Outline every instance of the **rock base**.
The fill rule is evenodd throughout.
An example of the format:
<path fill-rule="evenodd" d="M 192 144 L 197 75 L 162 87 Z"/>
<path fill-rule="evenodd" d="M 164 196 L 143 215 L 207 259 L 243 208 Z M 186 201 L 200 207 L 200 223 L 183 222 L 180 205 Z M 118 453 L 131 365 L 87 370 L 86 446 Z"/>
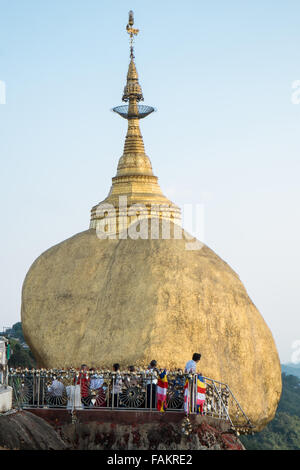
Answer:
<path fill-rule="evenodd" d="M 182 423 L 185 414 L 176 412 L 169 412 L 161 414 L 156 412 L 147 412 L 100 410 L 88 410 L 76 411 L 75 422 L 72 423 L 72 415 L 66 410 L 59 410 L 39 409 L 30 411 L 48 421 L 54 428 L 68 449 L 85 450 L 244 450 L 243 446 L 235 434 L 231 432 L 229 424 L 214 418 L 192 415 L 190 419 L 192 427 L 191 433 L 187 436 L 182 434 Z"/>
<path fill-rule="evenodd" d="M 63 450 L 67 448 L 65 444 L 53 428 L 53 427 L 44 420 L 27 411 L 17 411 L 1 415 L 0 416 L 0 448 L 8 450 Z"/>

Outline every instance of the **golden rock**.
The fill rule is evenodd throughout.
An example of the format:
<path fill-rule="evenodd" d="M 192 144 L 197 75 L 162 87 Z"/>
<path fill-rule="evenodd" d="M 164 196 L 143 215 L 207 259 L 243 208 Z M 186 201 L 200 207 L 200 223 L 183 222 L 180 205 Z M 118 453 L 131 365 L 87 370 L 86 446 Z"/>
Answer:
<path fill-rule="evenodd" d="M 253 422 L 261 426 L 273 417 L 281 392 L 281 373 L 277 352 L 270 330 L 249 297 L 237 274 L 207 246 L 195 251 L 186 250 L 186 240 L 140 240 L 99 240 L 94 229 L 89 229 L 49 249 L 36 260 L 28 272 L 23 286 L 22 321 L 25 337 L 40 365 L 44 367 L 61 367 L 78 366 L 82 363 L 101 368 L 111 368 L 114 362 L 119 362 L 126 370 L 129 365 L 145 366 L 153 359 L 157 359 L 159 367 L 182 368 L 196 350 L 203 355 L 198 368 L 205 376 L 227 383 Z"/>

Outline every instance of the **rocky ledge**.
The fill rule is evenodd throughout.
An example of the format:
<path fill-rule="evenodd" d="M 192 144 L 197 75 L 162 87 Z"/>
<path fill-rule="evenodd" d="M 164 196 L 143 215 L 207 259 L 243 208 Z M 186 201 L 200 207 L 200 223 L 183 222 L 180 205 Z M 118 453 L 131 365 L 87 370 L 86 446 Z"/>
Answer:
<path fill-rule="evenodd" d="M 244 450 L 243 446 L 236 435 L 230 431 L 228 424 L 212 418 L 197 416 L 191 416 L 190 433 L 186 436 L 182 431 L 182 424 L 184 416 L 182 413 L 166 413 L 162 415 L 158 413 L 147 413 L 79 411 L 73 421 L 70 413 L 65 410 L 49 410 L 42 410 L 20 411 L 8 414 L 0 415 L 0 448 L 22 450 L 62 450 L 66 449 L 83 450 Z"/>
<path fill-rule="evenodd" d="M 18 411 L 2 414 L 0 416 L 0 449 L 15 450 L 63 450 L 67 448 L 65 444 L 53 428 L 43 419 L 27 411 Z"/>

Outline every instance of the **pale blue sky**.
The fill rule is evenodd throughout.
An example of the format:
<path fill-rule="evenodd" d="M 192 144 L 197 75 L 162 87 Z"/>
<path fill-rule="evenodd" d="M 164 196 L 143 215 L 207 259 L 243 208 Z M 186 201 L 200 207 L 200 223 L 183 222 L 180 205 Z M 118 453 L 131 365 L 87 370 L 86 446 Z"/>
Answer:
<path fill-rule="evenodd" d="M 128 40 L 125 28 L 129 9 L 134 9 L 136 25 L 141 31 L 136 41 L 136 61 L 146 103 L 157 107 L 158 112 L 141 122 L 146 150 L 164 193 L 178 204 L 205 203 L 205 242 L 236 270 L 273 333 L 282 361 L 290 361 L 293 341 L 300 339 L 299 244 L 300 105 L 291 104 L 292 83 L 300 78 L 300 1 L 236 0 L 137 1 L 63 0 L 0 0 L 0 79 L 6 83 L 6 105 L 0 105 L 1 204 L 1 267 L 0 326 L 8 326 L 20 319 L 21 286 L 26 273 L 34 259 L 47 248 L 89 227 L 89 209 L 107 196 L 123 146 L 127 123 L 108 110 L 120 103 L 128 65 Z"/>

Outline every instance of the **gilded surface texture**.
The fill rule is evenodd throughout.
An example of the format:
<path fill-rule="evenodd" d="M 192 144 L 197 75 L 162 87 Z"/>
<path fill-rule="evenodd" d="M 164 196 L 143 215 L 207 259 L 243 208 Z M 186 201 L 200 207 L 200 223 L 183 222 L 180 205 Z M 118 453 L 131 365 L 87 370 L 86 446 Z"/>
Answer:
<path fill-rule="evenodd" d="M 273 417 L 281 392 L 281 375 L 278 355 L 270 330 L 248 295 L 238 276 L 228 265 L 206 246 L 199 250 L 189 252 L 185 248 L 185 240 L 131 240 L 98 240 L 94 229 L 78 234 L 46 251 L 34 262 L 24 281 L 22 299 L 22 320 L 25 337 L 41 365 L 48 367 L 78 366 L 82 363 L 107 368 L 117 361 L 125 368 L 130 364 L 146 366 L 151 359 L 157 359 L 159 367 L 182 368 L 193 352 L 201 352 L 202 356 L 198 371 L 209 377 L 228 383 L 247 414 L 260 427 Z"/>

